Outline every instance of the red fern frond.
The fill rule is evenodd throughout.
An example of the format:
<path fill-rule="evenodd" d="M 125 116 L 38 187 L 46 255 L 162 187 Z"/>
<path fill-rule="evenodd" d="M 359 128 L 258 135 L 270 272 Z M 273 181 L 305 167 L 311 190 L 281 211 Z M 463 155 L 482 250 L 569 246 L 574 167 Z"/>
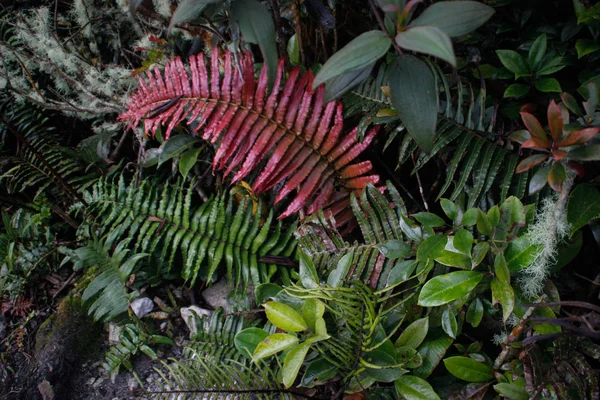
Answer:
<path fill-rule="evenodd" d="M 249 53 L 243 55 L 240 68 L 233 67 L 231 53 L 226 51 L 223 62 L 223 77 L 220 73 L 220 57 L 215 47 L 210 62 L 210 67 L 206 65 L 203 54 L 190 57 L 189 67 L 190 75 L 178 57 L 167 63 L 163 75 L 156 66 L 153 73 L 148 70 L 146 82 L 139 77 L 139 89 L 130 96 L 128 108 L 119 118 L 133 128 L 143 119 L 146 133 L 154 135 L 160 125 L 167 125 L 165 138 L 168 139 L 172 129 L 186 118 L 188 126 L 194 124 L 193 133 L 203 129 L 200 137 L 218 145 L 212 167 L 217 170 L 225 170 L 226 177 L 235 171 L 232 182 L 242 180 L 262 162 L 267 161 L 252 186 L 257 194 L 285 181 L 274 202 L 279 202 L 296 189 L 296 195 L 279 218 L 284 218 L 306 207 L 306 213 L 311 214 L 321 208 L 329 209 L 340 223 L 347 221 L 351 215 L 348 210 L 350 192 L 360 192 L 369 182 L 375 184 L 379 181 L 378 175 L 367 175 L 373 167 L 369 161 L 351 164 L 368 146 L 376 134 L 376 128 L 369 131 L 361 144 L 356 139 L 357 127 L 343 136 L 342 104 L 333 102 L 324 104 L 324 88 L 312 89 L 314 77 L 310 70 L 300 76 L 299 68 L 293 69 L 283 85 L 284 63 L 280 60 L 273 89 L 268 91 L 266 65 L 262 69 L 257 81 L 254 77 L 253 59 Z"/>

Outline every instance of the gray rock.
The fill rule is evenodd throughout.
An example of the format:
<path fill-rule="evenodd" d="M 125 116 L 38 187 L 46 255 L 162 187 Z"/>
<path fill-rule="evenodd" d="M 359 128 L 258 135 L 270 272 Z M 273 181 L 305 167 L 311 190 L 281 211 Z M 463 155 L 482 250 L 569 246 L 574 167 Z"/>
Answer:
<path fill-rule="evenodd" d="M 154 302 L 150 299 L 146 297 L 142 298 L 139 298 L 133 301 L 130 306 L 138 318 L 141 318 L 151 312 L 154 307 Z"/>
<path fill-rule="evenodd" d="M 223 279 L 213 285 L 202 292 L 201 295 L 204 299 L 206 303 L 214 309 L 221 307 L 228 312 L 228 308 L 227 297 L 231 290 L 228 283 L 226 279 Z"/>
<path fill-rule="evenodd" d="M 189 307 L 184 307 L 180 309 L 180 313 L 182 318 L 188 327 L 190 331 L 190 337 L 194 336 L 197 332 L 196 318 L 200 318 L 211 315 L 211 310 L 203 309 L 197 306 L 191 306 Z"/>

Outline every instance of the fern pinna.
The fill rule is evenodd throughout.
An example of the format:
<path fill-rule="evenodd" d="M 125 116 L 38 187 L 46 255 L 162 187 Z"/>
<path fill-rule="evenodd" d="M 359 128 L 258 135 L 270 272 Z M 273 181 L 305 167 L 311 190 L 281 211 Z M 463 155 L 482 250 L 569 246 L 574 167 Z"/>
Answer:
<path fill-rule="evenodd" d="M 321 208 L 328 208 L 340 224 L 350 219 L 353 213 L 348 209 L 350 192 L 360 192 L 369 183 L 377 184 L 379 175 L 367 175 L 373 168 L 369 161 L 350 164 L 366 149 L 378 130 L 372 129 L 361 142 L 357 142 L 356 128 L 343 136 L 342 104 L 333 102 L 325 104 L 323 87 L 312 90 L 313 74 L 309 71 L 300 76 L 300 68 L 293 68 L 283 86 L 284 62 L 280 60 L 272 90 L 268 90 L 267 69 L 264 65 L 257 82 L 254 76 L 253 60 L 249 52 L 242 55 L 241 68 L 234 68 L 230 51 L 225 52 L 221 79 L 219 51 L 215 47 L 210 63 L 210 75 L 203 54 L 189 57 L 191 78 L 179 57 L 167 63 L 163 75 L 156 66 L 153 74 L 147 71 L 147 82 L 141 79 L 139 89 L 130 97 L 128 110 L 118 118 L 133 128 L 143 119 L 146 132 L 154 134 L 160 125 L 168 123 L 166 134 L 167 140 L 174 127 L 187 117 L 189 125 L 194 125 L 193 133 L 203 128 L 202 138 L 219 145 L 212 166 L 217 170 L 224 169 L 226 177 L 237 170 L 231 181 L 235 182 L 244 178 L 264 160 L 268 160 L 254 181 L 253 190 L 257 193 L 264 192 L 285 181 L 274 202 L 279 202 L 298 187 L 297 194 L 279 218 L 284 218 L 306 207 L 306 213 L 311 214 Z"/>

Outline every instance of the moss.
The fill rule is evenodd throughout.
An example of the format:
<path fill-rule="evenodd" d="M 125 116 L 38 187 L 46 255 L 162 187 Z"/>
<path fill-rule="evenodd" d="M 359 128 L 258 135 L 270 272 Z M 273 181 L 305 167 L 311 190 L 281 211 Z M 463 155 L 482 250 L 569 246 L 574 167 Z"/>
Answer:
<path fill-rule="evenodd" d="M 40 327 L 36 335 L 36 344 L 35 348 L 38 358 L 50 357 L 56 348 L 64 348 L 64 358 L 72 362 L 83 361 L 95 357 L 100 353 L 103 336 L 102 325 L 93 321 L 88 314 L 87 307 L 79 297 L 73 296 L 67 296 L 61 303 L 55 313 L 46 320 Z"/>

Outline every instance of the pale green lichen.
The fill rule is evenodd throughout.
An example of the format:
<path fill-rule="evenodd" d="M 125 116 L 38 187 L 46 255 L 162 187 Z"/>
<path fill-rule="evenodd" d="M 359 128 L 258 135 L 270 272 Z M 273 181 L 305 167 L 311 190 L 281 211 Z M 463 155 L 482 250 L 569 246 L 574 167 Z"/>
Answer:
<path fill-rule="evenodd" d="M 534 223 L 528 228 L 527 235 L 531 244 L 538 248 L 538 253 L 531 265 L 523 270 L 519 279 L 519 283 L 526 298 L 537 297 L 543 290 L 545 281 L 550 273 L 551 268 L 555 263 L 559 244 L 567 237 L 570 231 L 570 227 L 566 220 L 565 206 L 568 195 L 572 186 L 574 177 L 570 174 L 565 180 L 560 195 L 554 194 L 543 199 L 535 218 Z"/>

